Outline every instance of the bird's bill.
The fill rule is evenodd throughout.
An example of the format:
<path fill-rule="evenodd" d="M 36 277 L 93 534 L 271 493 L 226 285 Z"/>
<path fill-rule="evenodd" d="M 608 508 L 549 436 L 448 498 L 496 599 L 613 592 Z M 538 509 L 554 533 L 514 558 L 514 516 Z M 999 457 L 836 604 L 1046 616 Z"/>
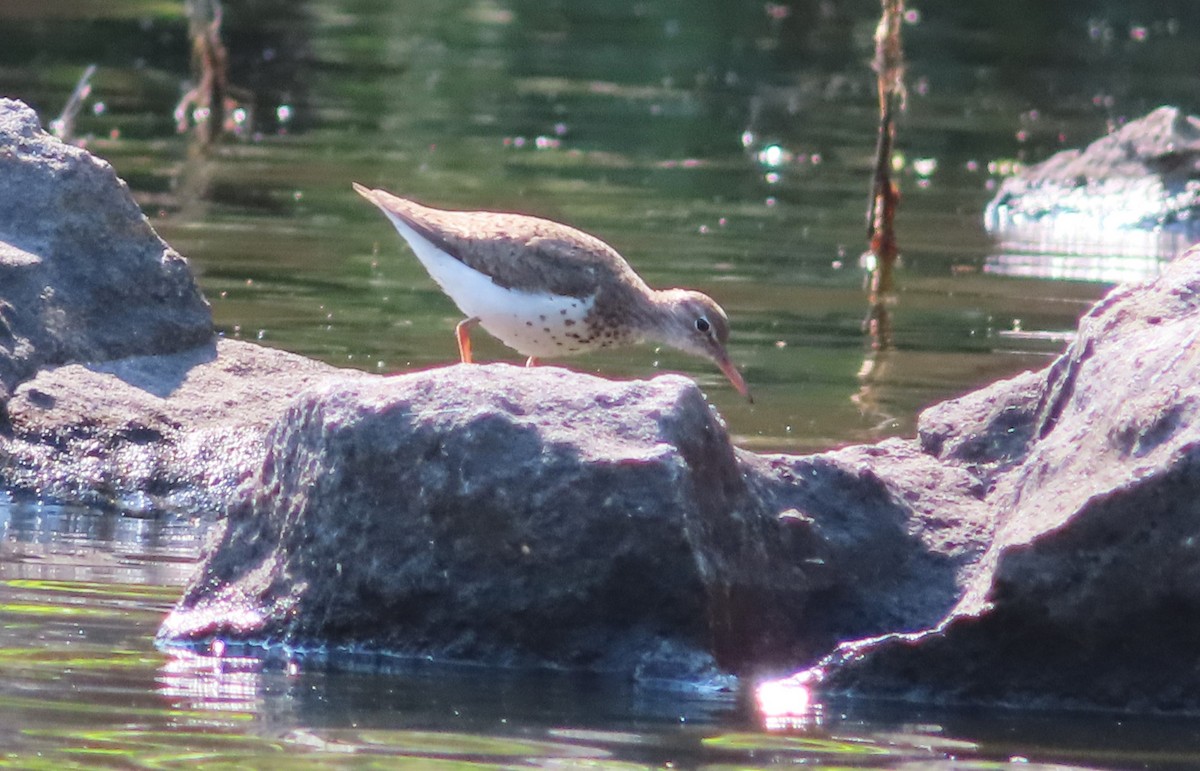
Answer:
<path fill-rule="evenodd" d="M 723 353 L 715 357 L 715 362 L 736 390 L 750 402 L 752 403 L 753 399 L 742 376 L 727 355 Z"/>

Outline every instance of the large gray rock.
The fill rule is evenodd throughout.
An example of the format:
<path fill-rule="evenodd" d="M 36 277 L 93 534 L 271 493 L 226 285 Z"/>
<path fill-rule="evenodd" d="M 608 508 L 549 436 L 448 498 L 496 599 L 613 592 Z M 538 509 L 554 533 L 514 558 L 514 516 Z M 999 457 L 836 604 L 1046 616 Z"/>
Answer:
<path fill-rule="evenodd" d="M 803 630 L 809 582 L 777 520 L 751 493 L 722 426 L 692 381 L 669 375 L 646 382 L 618 383 L 550 367 L 530 369 L 499 365 L 466 365 L 390 378 L 326 383 L 298 397 L 269 433 L 266 457 L 234 501 L 217 543 L 159 633 L 163 643 L 232 641 L 305 650 L 332 647 L 344 655 L 355 649 L 511 666 L 569 667 L 677 679 L 791 663 L 810 655 Z"/>
<path fill-rule="evenodd" d="M 16 385 L 43 366 L 68 362 L 94 362 L 136 355 L 177 352 L 200 345 L 213 338 L 211 314 L 184 260 L 156 235 L 111 166 L 83 150 L 63 143 L 43 131 L 34 112 L 19 102 L 0 98 L 0 410 Z"/>
<path fill-rule="evenodd" d="M 1035 380 L 1027 376 L 987 389 L 987 407 L 926 444 L 953 462 L 1010 470 L 995 477 L 988 499 L 997 535 L 954 611 L 928 631 L 849 644 L 814 671 L 829 690 L 922 700 L 1149 710 L 1200 710 L 1200 673 L 1195 666 L 1200 637 L 1200 364 L 1200 253 L 1191 253 L 1149 286 L 1117 289 L 1083 319 L 1077 339 L 1060 359 Z"/>
<path fill-rule="evenodd" d="M 647 677 L 694 679 L 716 672 L 776 671 L 812 659 L 842 640 L 934 623 L 958 601 L 992 535 L 980 484 L 969 472 L 944 466 L 908 441 L 803 458 L 737 452 L 692 382 L 672 375 L 644 383 L 616 383 L 555 368 L 526 369 L 493 365 L 457 367 L 379 380 L 328 381 L 298 398 L 269 432 L 266 459 L 237 495 L 215 545 L 159 633 L 162 644 L 240 643 L 292 651 L 378 652 L 505 665 L 588 668 Z"/>

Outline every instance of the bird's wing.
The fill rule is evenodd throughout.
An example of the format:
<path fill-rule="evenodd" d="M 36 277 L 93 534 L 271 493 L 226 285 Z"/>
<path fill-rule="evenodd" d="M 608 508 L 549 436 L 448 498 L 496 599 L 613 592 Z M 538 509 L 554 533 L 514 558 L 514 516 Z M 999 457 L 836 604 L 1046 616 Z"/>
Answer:
<path fill-rule="evenodd" d="M 641 281 L 616 251 L 601 240 L 571 227 L 540 218 L 520 214 L 450 211 L 431 208 L 378 190 L 369 190 L 357 184 L 355 189 L 374 203 L 402 220 L 421 236 L 466 265 L 490 276 L 495 283 L 506 288 L 535 292 L 546 292 L 580 298 L 591 296 L 605 277 L 620 282 Z"/>

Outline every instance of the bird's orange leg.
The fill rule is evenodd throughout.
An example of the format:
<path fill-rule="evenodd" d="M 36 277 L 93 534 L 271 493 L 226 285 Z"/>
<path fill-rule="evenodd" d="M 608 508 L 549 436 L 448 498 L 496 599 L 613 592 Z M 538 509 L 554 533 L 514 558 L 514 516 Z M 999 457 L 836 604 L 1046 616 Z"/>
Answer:
<path fill-rule="evenodd" d="M 471 317 L 460 322 L 456 327 L 456 335 L 460 356 L 460 362 L 466 364 L 473 363 L 469 332 L 470 328 L 481 320 L 477 317 Z"/>
<path fill-rule="evenodd" d="M 540 363 L 536 357 L 530 356 L 527 360 L 525 365 L 527 368 L 530 367 L 538 366 Z"/>

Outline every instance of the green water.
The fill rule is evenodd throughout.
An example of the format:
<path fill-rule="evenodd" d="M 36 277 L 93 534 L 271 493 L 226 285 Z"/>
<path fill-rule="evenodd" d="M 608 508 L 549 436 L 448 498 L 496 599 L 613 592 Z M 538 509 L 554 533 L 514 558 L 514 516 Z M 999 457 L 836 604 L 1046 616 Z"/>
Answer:
<path fill-rule="evenodd" d="M 864 64 L 875 19 L 872 3 L 818 12 L 798 4 L 789 18 L 774 21 L 757 5 L 643 3 L 563 4 L 313 2 L 298 6 L 230 2 L 227 25 L 235 83 L 255 90 L 256 128 L 206 153 L 174 134 L 171 113 L 187 72 L 185 27 L 173 3 L 147 3 L 140 19 L 14 21 L 5 27 L 20 40 L 0 74 L 0 88 L 56 114 L 86 62 L 99 63 L 92 106 L 78 121 L 79 133 L 127 179 L 162 235 L 192 260 L 223 332 L 353 367 L 385 372 L 435 366 L 455 360 L 452 329 L 459 316 L 380 215 L 349 189 L 355 180 L 447 207 L 513 209 L 570 222 L 613 243 L 654 286 L 693 286 L 717 296 L 733 320 L 732 352 L 757 396 L 753 407 L 743 403 L 709 363 L 647 348 L 575 358 L 562 364 L 615 377 L 646 377 L 667 369 L 698 378 L 742 447 L 803 451 L 912 433 L 919 408 L 1001 377 L 1046 364 L 1104 285 L 1000 277 L 984 271 L 993 249 L 980 224 L 994 165 L 1088 140 L 1102 132 L 1114 108 L 1088 107 L 1097 78 L 1089 71 L 1051 70 L 1050 84 L 1007 81 L 1012 55 L 995 42 L 997 63 L 945 61 L 971 29 L 937 30 L 957 18 L 926 19 L 910 26 L 913 49 L 930 59 L 912 66 L 910 106 L 900 132 L 903 260 L 892 350 L 878 355 L 861 331 L 866 309 L 858 260 L 865 244 L 863 219 L 875 126 L 872 76 Z M 1082 59 L 1099 56 L 1084 27 L 1069 36 Z M 480 358 L 520 359 L 480 335 Z M 1155 101 L 1140 95 L 1121 102 L 1131 112 Z M 63 18 L 77 4 L 54 3 Z"/>
<path fill-rule="evenodd" d="M 165 1 L 3 0 L 0 4 L 0 95 L 26 99 L 50 122 L 89 63 L 99 65 L 77 134 L 124 177 L 159 232 L 192 262 L 222 333 L 369 371 L 401 371 L 453 362 L 456 313 L 381 216 L 349 189 L 354 180 L 447 207 L 513 209 L 572 223 L 616 245 L 653 286 L 691 286 L 715 295 L 732 317 L 732 351 L 756 396 L 754 406 L 741 401 L 711 364 L 651 346 L 557 362 L 610 377 L 637 378 L 674 370 L 696 377 L 744 448 L 804 452 L 912 433 L 921 407 L 1051 360 L 1064 346 L 1080 314 L 1111 285 L 1097 280 L 1047 280 L 1015 275 L 982 228 L 982 210 L 1003 170 L 1091 140 L 1116 123 L 1167 102 L 1197 112 L 1194 77 L 1200 66 L 1200 6 L 1146 2 L 922 2 L 907 24 L 910 96 L 898 138 L 901 268 L 891 348 L 879 352 L 862 332 L 864 215 L 875 128 L 874 84 L 867 63 L 876 2 L 447 2 L 227 0 L 225 30 L 234 84 L 251 92 L 243 133 L 208 150 L 175 133 L 172 112 L 190 74 L 183 3 Z M 168 659 L 150 645 L 154 629 L 197 557 L 204 521 L 124 519 L 100 512 L 0 504 L 0 763 L 16 767 L 241 766 L 623 766 L 738 767 L 804 763 L 851 766 L 1008 762 L 1013 757 L 1107 766 L 1190 765 L 1200 741 L 1189 721 L 1165 723 L 834 709 L 784 735 L 767 734 L 745 695 L 660 694 L 581 680 L 425 669 L 386 676 L 260 671 L 254 664 Z M 1152 273 L 1159 255 L 1136 258 L 1030 257 L 1035 274 L 1063 278 Z M 520 359 L 478 334 L 479 359 Z"/>
<path fill-rule="evenodd" d="M 204 522 L 137 520 L 69 507 L 13 504 L 0 508 L 0 748 L 0 767 L 309 766 L 423 767 L 426 763 L 500 766 L 537 761 L 581 761 L 619 769 L 632 759 L 718 757 L 745 759 L 768 740 L 747 738 L 748 727 L 733 697 L 635 691 L 623 685 L 566 676 L 513 676 L 477 670 L 414 666 L 391 676 L 267 670 L 246 659 L 159 654 L 150 643 L 159 618 L 171 603 L 198 549 Z M 867 740 L 810 737 L 792 746 L 776 740 L 774 750 L 786 756 L 926 756 L 913 746 L 889 750 Z"/>
<path fill-rule="evenodd" d="M 81 508 L 0 502 L 0 768 L 37 769 L 114 768 L 753 768 L 813 765 L 824 767 L 986 769 L 1005 767 L 1194 767 L 1200 760 L 1200 722 L 1194 720 L 927 710 L 894 705 L 850 704 L 816 705 L 799 723 L 769 732 L 744 694 L 644 689 L 595 677 L 494 671 L 416 663 L 392 668 L 381 674 L 262 667 L 256 660 L 159 653 L 151 642 L 159 620 L 174 599 L 202 544 L 205 520 L 140 520 Z"/>

